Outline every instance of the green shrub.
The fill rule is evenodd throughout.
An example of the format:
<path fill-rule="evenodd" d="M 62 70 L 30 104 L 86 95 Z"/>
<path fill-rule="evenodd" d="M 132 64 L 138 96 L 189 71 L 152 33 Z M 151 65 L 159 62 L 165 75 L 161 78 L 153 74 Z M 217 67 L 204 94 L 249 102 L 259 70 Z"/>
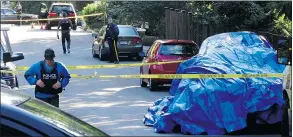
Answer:
<path fill-rule="evenodd" d="M 83 8 L 82 13 L 83 15 L 87 15 L 101 13 L 105 13 L 105 9 L 106 3 L 101 1 L 96 2 L 91 4 L 88 4 L 87 6 Z M 84 17 L 83 19 L 87 25 L 90 29 L 94 29 L 101 28 L 104 24 L 104 15 L 98 15 L 100 16 L 96 16 Z"/>

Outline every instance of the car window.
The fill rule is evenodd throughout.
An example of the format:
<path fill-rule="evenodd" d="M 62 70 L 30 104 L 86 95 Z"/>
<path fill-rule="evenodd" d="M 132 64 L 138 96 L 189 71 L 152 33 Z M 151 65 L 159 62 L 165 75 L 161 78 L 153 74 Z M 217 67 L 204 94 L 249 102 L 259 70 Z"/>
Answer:
<path fill-rule="evenodd" d="M 9 51 L 8 46 L 7 48 L 6 41 L 4 35 L 4 31 L 1 31 L 1 49 L 6 52 Z"/>
<path fill-rule="evenodd" d="M 8 36 L 8 32 L 6 31 L 1 31 L 1 35 L 0 33 L 1 37 L 1 46 L 2 50 L 6 52 L 10 52 L 10 49 L 8 45 L 9 41 L 5 41 L 7 40 L 5 38 L 9 37 Z M 8 40 L 9 40 L 9 38 L 7 39 Z"/>
<path fill-rule="evenodd" d="M 138 35 L 138 33 L 135 28 L 131 27 L 119 27 L 119 35 Z"/>
<path fill-rule="evenodd" d="M 1 9 L 1 15 L 4 15 L 5 13 L 3 9 Z"/>
<path fill-rule="evenodd" d="M 63 11 L 70 12 L 74 12 L 73 8 L 71 7 L 73 6 L 67 5 L 54 5 L 51 12 L 60 13 Z"/>
<path fill-rule="evenodd" d="M 12 10 L 6 9 L 4 9 L 5 14 L 8 15 L 12 15 L 16 13 Z"/>
<path fill-rule="evenodd" d="M 158 54 L 163 55 L 184 55 L 193 56 L 197 54 L 196 47 L 196 45 L 194 44 L 162 44 L 159 49 Z"/>
<path fill-rule="evenodd" d="M 3 52 L 2 43 L 1 46 L 0 55 L 1 53 L 0 58 L 1 62 L 3 60 L 3 56 L 4 50 Z"/>

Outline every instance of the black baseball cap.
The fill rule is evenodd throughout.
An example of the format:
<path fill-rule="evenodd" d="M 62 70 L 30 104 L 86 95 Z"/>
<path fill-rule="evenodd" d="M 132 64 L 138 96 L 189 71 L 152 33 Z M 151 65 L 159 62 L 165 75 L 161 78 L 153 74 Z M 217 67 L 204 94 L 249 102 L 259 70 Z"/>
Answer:
<path fill-rule="evenodd" d="M 55 53 L 53 49 L 49 48 L 45 50 L 44 56 L 46 60 L 53 60 L 55 57 Z"/>

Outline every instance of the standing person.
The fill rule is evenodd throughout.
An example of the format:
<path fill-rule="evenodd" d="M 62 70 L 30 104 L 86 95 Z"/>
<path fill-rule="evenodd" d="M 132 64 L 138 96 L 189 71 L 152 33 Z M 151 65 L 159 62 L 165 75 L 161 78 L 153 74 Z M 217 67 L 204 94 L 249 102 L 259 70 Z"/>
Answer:
<path fill-rule="evenodd" d="M 59 21 L 57 31 L 57 36 L 59 40 L 59 29 L 61 25 L 61 36 L 63 49 L 63 53 L 66 54 L 65 39 L 67 42 L 67 50 L 69 54 L 70 52 L 70 45 L 71 41 L 70 36 L 70 27 L 73 28 L 72 22 L 71 20 L 67 18 L 67 13 L 65 12 L 62 13 L 63 19 Z"/>
<path fill-rule="evenodd" d="M 36 98 L 44 101 L 54 106 L 59 107 L 59 95 L 67 85 L 69 83 L 70 75 L 67 70 L 65 66 L 61 63 L 57 62 L 54 61 L 55 56 L 55 52 L 50 48 L 45 50 L 45 52 L 44 56 L 45 60 L 43 60 L 34 64 L 25 72 L 24 76 L 27 81 L 30 85 L 36 85 L 35 88 L 35 96 Z"/>
<path fill-rule="evenodd" d="M 15 8 L 16 10 L 17 15 L 17 19 L 20 20 L 19 25 L 21 25 L 22 11 L 22 7 L 20 3 L 21 2 L 18 2 Z"/>
<path fill-rule="evenodd" d="M 104 40 L 105 38 L 108 42 L 110 50 L 110 58 L 109 62 L 114 62 L 115 64 L 119 64 L 119 59 L 117 47 L 117 44 L 119 32 L 118 26 L 115 24 L 113 22 L 111 15 L 108 18 L 108 24 L 106 30 L 106 34 Z"/>

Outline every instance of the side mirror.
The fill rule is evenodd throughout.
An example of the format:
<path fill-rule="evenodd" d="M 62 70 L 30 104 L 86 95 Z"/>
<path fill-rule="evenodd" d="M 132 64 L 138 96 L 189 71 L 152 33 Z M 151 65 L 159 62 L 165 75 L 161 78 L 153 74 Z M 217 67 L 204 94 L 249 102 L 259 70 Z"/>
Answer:
<path fill-rule="evenodd" d="M 290 45 L 288 40 L 278 40 L 278 44 L 277 51 L 278 62 L 279 64 L 290 65 L 292 61 L 291 60 L 292 54 L 291 56 L 292 52 L 291 49 L 291 45 Z"/>
<path fill-rule="evenodd" d="M 144 52 L 140 52 L 137 54 L 141 57 L 146 57 L 146 54 Z"/>
<path fill-rule="evenodd" d="M 13 52 L 12 56 L 10 52 L 4 52 L 3 55 L 3 61 L 4 63 L 16 61 L 24 59 L 24 57 L 23 53 L 18 52 L 14 53 Z"/>
<path fill-rule="evenodd" d="M 16 52 L 12 54 L 11 59 L 12 61 L 16 61 L 24 59 L 24 57 L 23 53 L 19 52 Z"/>
<path fill-rule="evenodd" d="M 3 55 L 3 61 L 4 63 L 11 62 L 12 61 L 11 57 L 11 53 L 9 52 L 4 52 Z"/>
<path fill-rule="evenodd" d="M 98 34 L 99 33 L 92 33 L 92 37 L 97 38 Z"/>

